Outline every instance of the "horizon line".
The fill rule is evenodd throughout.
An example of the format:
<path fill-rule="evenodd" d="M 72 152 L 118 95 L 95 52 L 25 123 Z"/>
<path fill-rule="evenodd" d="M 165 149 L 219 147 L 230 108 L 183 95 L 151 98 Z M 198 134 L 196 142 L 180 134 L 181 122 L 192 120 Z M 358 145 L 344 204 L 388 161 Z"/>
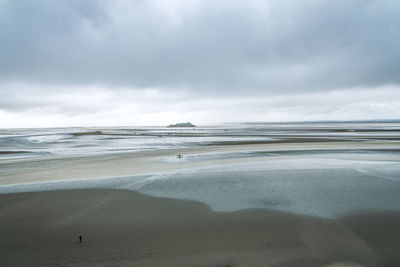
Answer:
<path fill-rule="evenodd" d="M 309 123 L 313 124 L 334 123 L 400 123 L 400 119 L 366 119 L 364 120 L 315 120 L 293 121 L 277 121 L 273 122 L 263 121 L 258 121 L 236 122 L 227 122 L 204 124 L 199 124 L 192 127 L 175 127 L 178 128 L 193 128 L 200 127 L 221 126 L 242 124 L 246 125 L 252 125 L 261 124 L 265 125 L 282 124 L 305 124 Z M 158 127 L 166 128 L 169 126 L 167 125 L 110 125 L 84 126 L 46 126 L 24 127 L 0 127 L 0 129 L 46 129 L 69 128 L 112 128 L 135 127 Z"/>

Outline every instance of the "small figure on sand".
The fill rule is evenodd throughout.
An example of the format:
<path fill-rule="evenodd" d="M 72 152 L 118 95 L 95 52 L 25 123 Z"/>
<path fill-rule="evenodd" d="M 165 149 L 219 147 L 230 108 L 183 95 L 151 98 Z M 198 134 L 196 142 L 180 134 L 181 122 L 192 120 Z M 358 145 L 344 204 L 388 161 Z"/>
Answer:
<path fill-rule="evenodd" d="M 82 243 L 82 237 L 83 236 L 79 235 L 79 242 Z"/>
<path fill-rule="evenodd" d="M 179 154 L 178 153 L 177 158 L 182 158 L 182 156 L 183 155 Z"/>

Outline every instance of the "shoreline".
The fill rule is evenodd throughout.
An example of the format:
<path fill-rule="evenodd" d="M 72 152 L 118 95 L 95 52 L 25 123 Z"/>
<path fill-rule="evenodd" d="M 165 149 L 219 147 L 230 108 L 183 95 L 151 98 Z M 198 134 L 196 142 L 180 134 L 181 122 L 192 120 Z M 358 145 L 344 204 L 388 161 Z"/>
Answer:
<path fill-rule="evenodd" d="M 400 256 L 396 253 L 400 245 L 400 212 L 385 212 L 361 213 L 332 220 L 267 210 L 250 210 L 219 213 L 211 210 L 203 204 L 191 201 L 152 197 L 131 191 L 103 189 L 53 191 L 0 195 L 0 266 L 54 266 L 58 264 L 66 266 L 183 266 L 321 266 L 337 263 L 356 263 L 362 266 L 399 266 Z M 83 235 L 84 242 L 80 245 L 77 237 Z"/>

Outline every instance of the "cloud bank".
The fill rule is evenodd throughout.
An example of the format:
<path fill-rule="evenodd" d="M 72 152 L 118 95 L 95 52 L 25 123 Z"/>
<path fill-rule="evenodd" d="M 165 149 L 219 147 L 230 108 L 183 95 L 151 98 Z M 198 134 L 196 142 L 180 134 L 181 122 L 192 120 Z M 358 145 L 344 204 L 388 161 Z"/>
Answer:
<path fill-rule="evenodd" d="M 298 1 L 280 0 L 223 1 L 197 0 L 127 1 L 30 0 L 22 1 L 0 0 L 0 106 L 3 116 L 20 116 L 40 110 L 50 110 L 73 125 L 75 116 L 89 117 L 98 110 L 108 110 L 111 115 L 116 106 L 127 107 L 125 119 L 112 116 L 108 119 L 128 124 L 137 122 L 127 119 L 133 110 L 144 115 L 155 114 L 147 118 L 156 123 L 167 116 L 183 117 L 171 112 L 179 107 L 187 107 L 182 112 L 192 111 L 201 122 L 226 121 L 225 108 L 245 121 L 293 118 L 300 119 L 340 119 L 336 109 L 351 107 L 350 118 L 395 118 L 400 114 L 392 109 L 399 103 L 400 64 L 400 3 L 396 1 L 343 0 L 333 1 L 311 0 Z M 320 111 L 310 106 L 319 104 L 325 95 L 331 98 L 323 100 L 332 111 Z M 275 100 L 279 102 L 279 113 L 256 103 L 272 104 Z M 375 104 L 381 107 L 380 112 L 371 107 Z M 347 99 L 338 101 L 335 97 Z M 75 123 L 85 123 L 83 119 Z"/>

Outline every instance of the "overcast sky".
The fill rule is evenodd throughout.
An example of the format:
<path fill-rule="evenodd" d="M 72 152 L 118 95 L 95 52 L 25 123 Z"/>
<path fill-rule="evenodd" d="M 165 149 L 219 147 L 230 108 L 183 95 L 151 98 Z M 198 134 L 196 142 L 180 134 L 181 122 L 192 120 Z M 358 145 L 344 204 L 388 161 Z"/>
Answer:
<path fill-rule="evenodd" d="M 111 1 L 79 0 L 0 0 L 0 127 L 102 126 L 111 125 L 165 125 L 186 120 L 201 125 L 229 122 L 384 119 L 400 119 L 400 1 L 394 0 L 319 0 L 248 0 L 213 0 L 115 0 Z"/>

